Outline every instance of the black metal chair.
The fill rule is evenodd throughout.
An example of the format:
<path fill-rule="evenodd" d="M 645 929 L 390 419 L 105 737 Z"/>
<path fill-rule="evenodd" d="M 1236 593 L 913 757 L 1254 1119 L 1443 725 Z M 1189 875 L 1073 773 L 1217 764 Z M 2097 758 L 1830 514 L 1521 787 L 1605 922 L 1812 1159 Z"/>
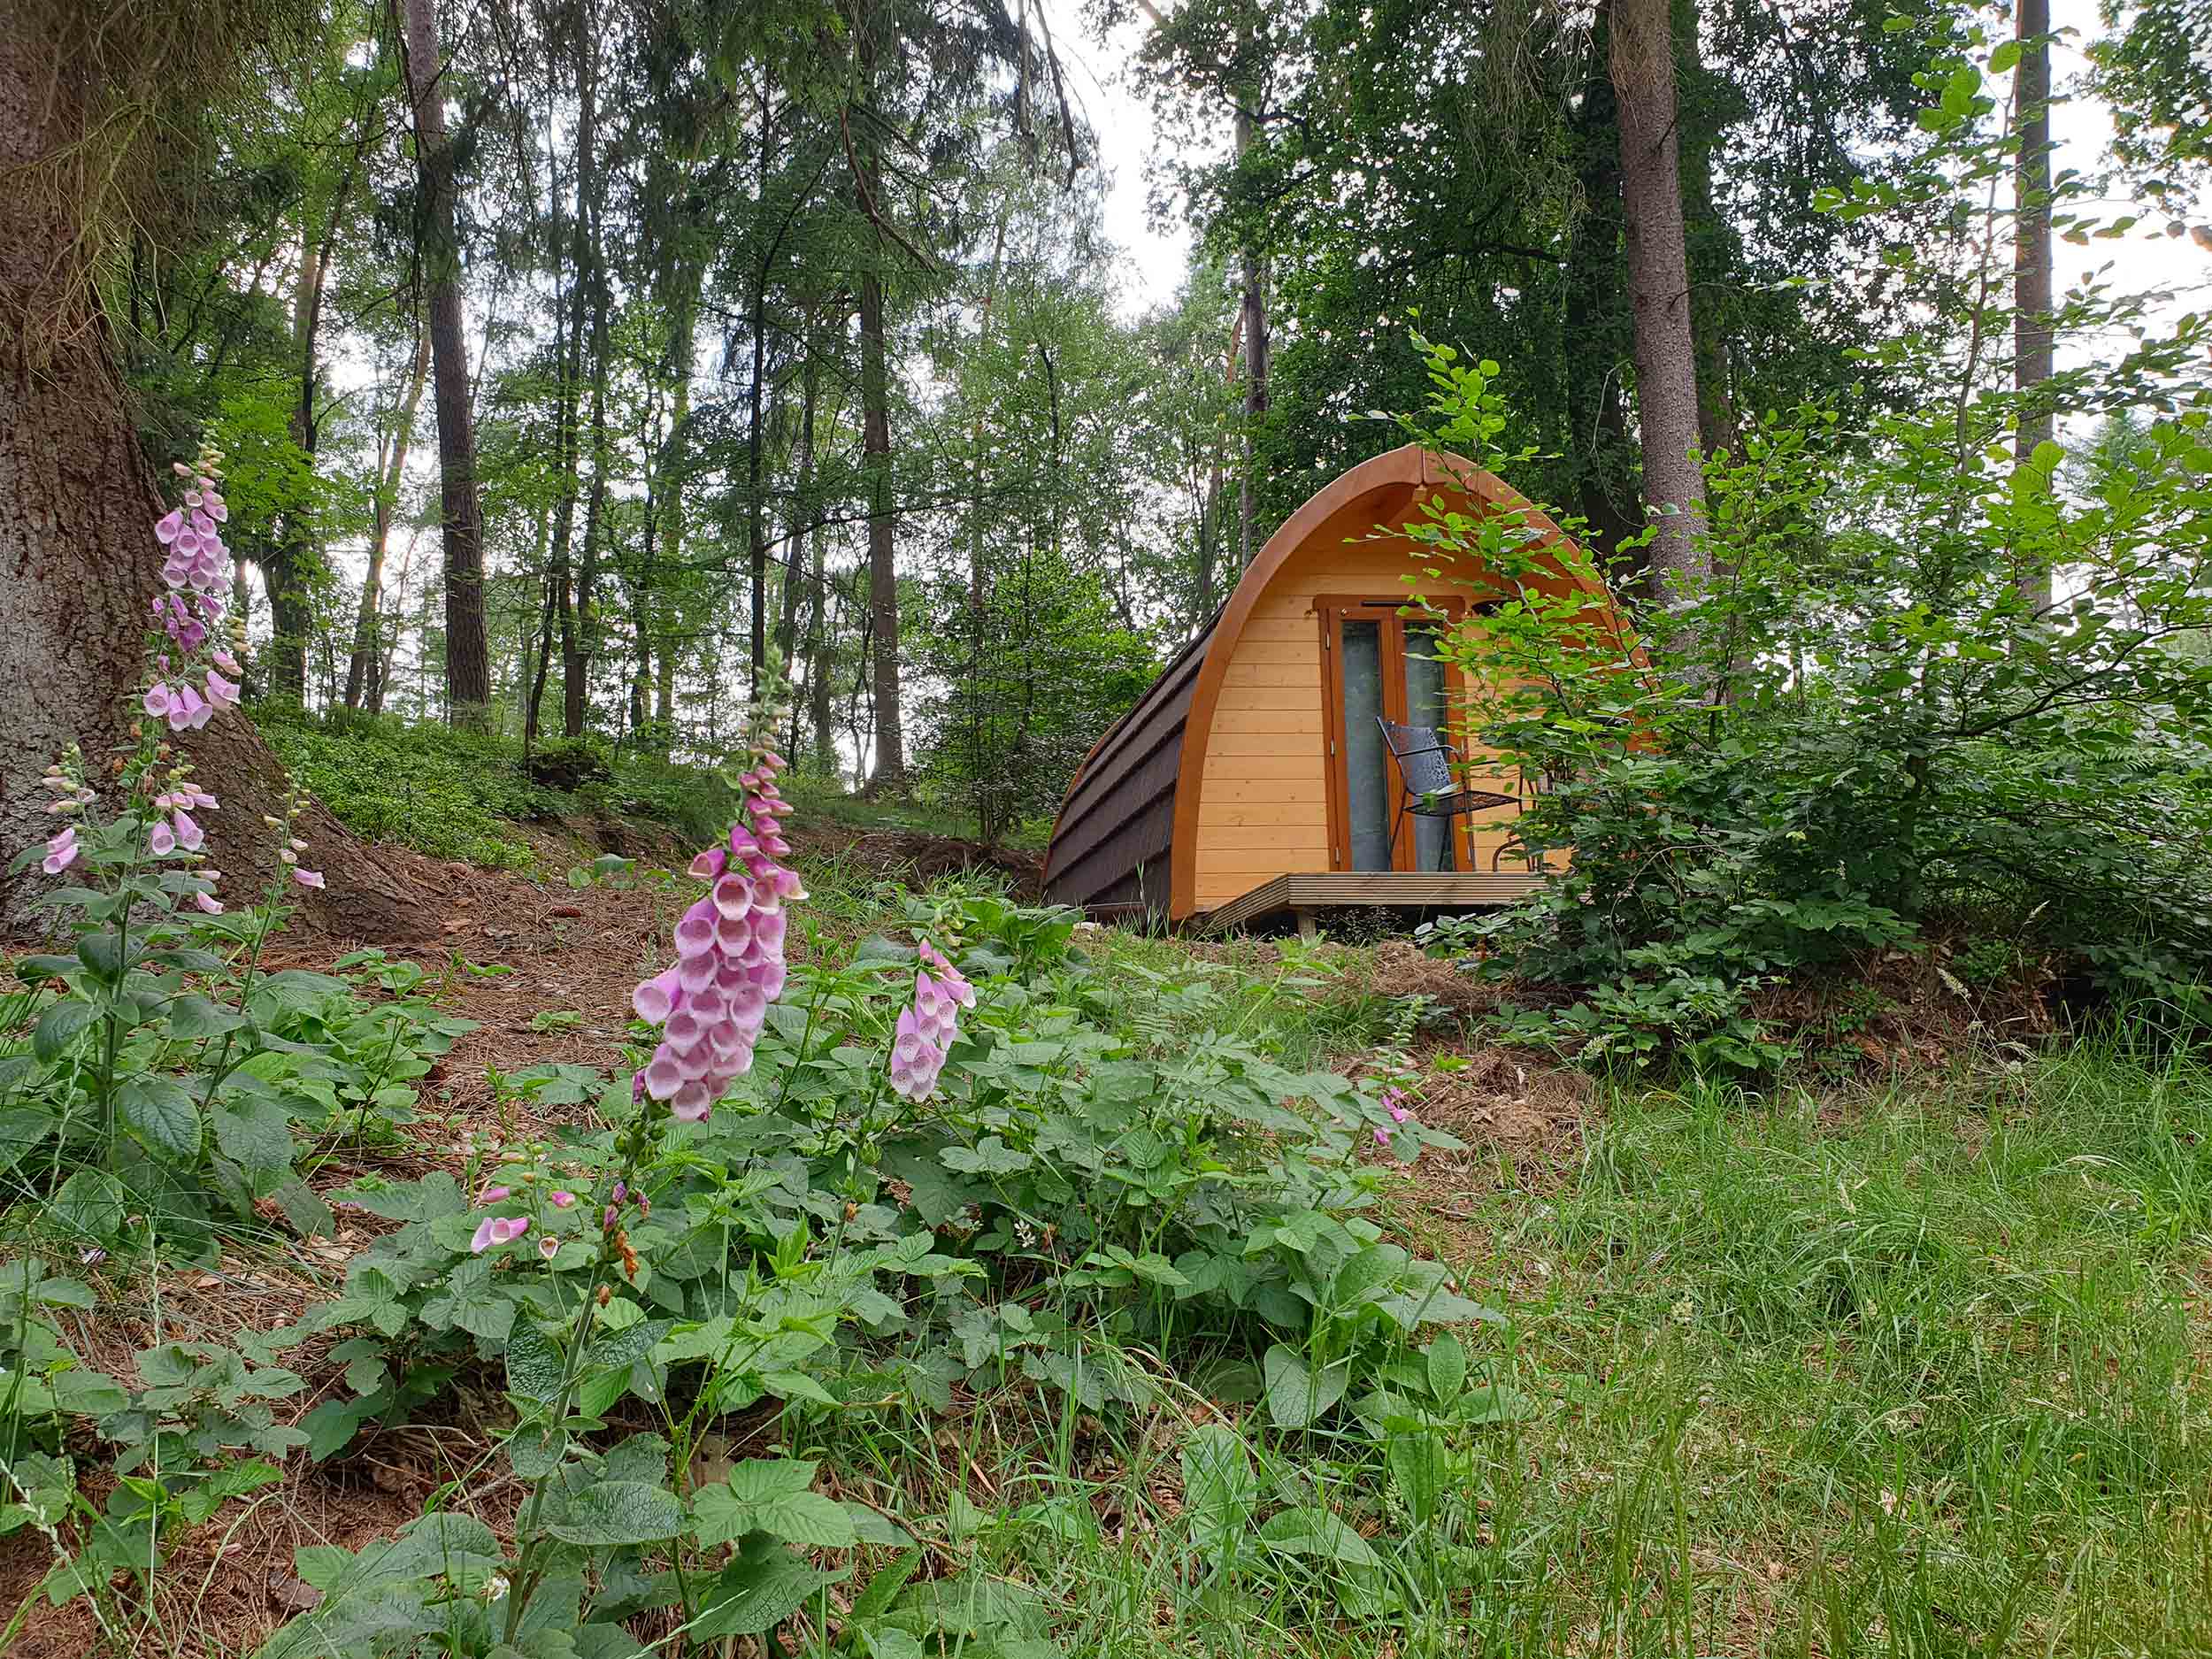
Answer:
<path fill-rule="evenodd" d="M 1451 820 L 1517 802 L 1515 795 L 1456 787 L 1455 775 L 1459 757 L 1435 728 L 1402 725 L 1378 717 L 1385 744 L 1398 769 L 1402 787 L 1399 807 L 1392 821 L 1389 843 L 1393 868 L 1400 826 L 1409 816 L 1445 818 L 1447 830 L 1438 867 L 1443 871 L 1454 867 L 1455 840 Z"/>

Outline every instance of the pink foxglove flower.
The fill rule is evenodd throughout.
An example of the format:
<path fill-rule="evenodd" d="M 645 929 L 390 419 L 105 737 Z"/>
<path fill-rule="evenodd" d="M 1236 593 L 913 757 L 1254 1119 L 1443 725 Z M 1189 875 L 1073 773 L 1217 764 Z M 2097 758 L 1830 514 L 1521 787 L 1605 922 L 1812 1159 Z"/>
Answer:
<path fill-rule="evenodd" d="M 225 906 L 211 894 L 202 893 L 194 895 L 194 901 L 198 909 L 209 915 L 221 915 L 224 911 Z"/>
<path fill-rule="evenodd" d="M 157 856 L 165 856 L 176 849 L 177 839 L 167 819 L 157 819 L 150 834 L 149 841 L 150 850 Z"/>
<path fill-rule="evenodd" d="M 1372 1131 L 1375 1141 L 1380 1147 L 1388 1148 L 1391 1142 L 1390 1133 L 1380 1126 L 1377 1126 Z"/>
<path fill-rule="evenodd" d="M 234 655 L 227 649 L 219 649 L 211 654 L 211 660 L 216 668 L 234 679 L 242 675 L 242 668 Z"/>
<path fill-rule="evenodd" d="M 214 711 L 188 683 L 173 688 L 170 693 L 166 718 L 173 731 L 204 728 Z"/>
<path fill-rule="evenodd" d="M 557 1238 L 549 1234 L 541 1236 L 539 1250 L 541 1259 L 549 1262 L 559 1253 L 560 1242 Z"/>
<path fill-rule="evenodd" d="M 739 776 L 744 813 L 723 846 L 702 851 L 690 864 L 692 875 L 710 884 L 709 894 L 690 906 L 673 929 L 677 964 L 636 987 L 632 1003 L 640 1019 L 661 1028 L 661 1041 L 633 1084 L 637 1096 L 665 1102 L 677 1120 L 703 1121 L 736 1077 L 749 1069 L 768 1006 L 781 992 L 786 978 L 782 902 L 803 892 L 796 873 L 780 864 L 764 828 L 774 822 L 780 765 L 762 761 Z"/>
<path fill-rule="evenodd" d="M 486 1206 L 499 1202 L 511 1195 L 511 1188 L 503 1185 L 488 1185 L 480 1194 L 480 1203 Z"/>
<path fill-rule="evenodd" d="M 918 1104 L 933 1093 L 946 1057 L 945 1051 L 932 1041 L 916 1009 L 910 1006 L 900 1014 L 891 1056 L 889 1072 L 892 1089 L 902 1098 Z"/>
<path fill-rule="evenodd" d="M 577 1201 L 574 1194 L 563 1190 L 555 1190 L 549 1194 L 549 1202 L 557 1209 L 565 1210 L 574 1205 Z"/>
<path fill-rule="evenodd" d="M 176 843 L 188 851 L 197 851 L 204 842 L 204 833 L 187 810 L 180 805 L 173 811 L 173 818 Z"/>
<path fill-rule="evenodd" d="M 295 866 L 292 872 L 293 879 L 302 887 L 322 890 L 326 885 L 322 872 Z"/>
<path fill-rule="evenodd" d="M 894 1092 L 916 1103 L 930 1097 L 957 1033 L 957 1010 L 975 1005 L 974 989 L 947 956 L 925 940 L 917 948 L 923 966 L 916 971 L 914 1002 L 900 1016 L 889 1067 Z"/>
<path fill-rule="evenodd" d="M 226 711 L 236 706 L 239 700 L 239 687 L 211 666 L 206 673 L 206 701 L 210 707 L 218 711 Z"/>
<path fill-rule="evenodd" d="M 42 862 L 42 869 L 47 875 L 57 875 L 74 861 L 80 852 L 74 826 L 68 826 L 46 842 L 47 851 Z"/>
<path fill-rule="evenodd" d="M 531 1225 L 528 1217 L 487 1217 L 481 1222 L 472 1236 L 471 1247 L 472 1253 L 480 1255 L 493 1247 L 511 1242 L 527 1232 Z"/>

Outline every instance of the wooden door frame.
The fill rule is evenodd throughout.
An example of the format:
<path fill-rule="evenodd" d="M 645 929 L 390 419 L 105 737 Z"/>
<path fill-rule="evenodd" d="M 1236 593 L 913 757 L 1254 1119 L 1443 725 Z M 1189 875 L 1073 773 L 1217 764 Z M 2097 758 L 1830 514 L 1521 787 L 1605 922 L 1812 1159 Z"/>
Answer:
<path fill-rule="evenodd" d="M 1390 639 L 1389 624 L 1397 625 L 1399 649 L 1381 651 L 1384 709 L 1402 717 L 1408 710 L 1403 634 L 1407 622 L 1434 621 L 1448 633 L 1462 626 L 1471 611 L 1466 600 L 1455 598 L 1413 606 L 1402 597 L 1324 593 L 1311 601 L 1319 634 L 1323 710 L 1321 757 L 1327 793 L 1330 870 L 1350 870 L 1350 832 L 1345 766 L 1340 760 L 1346 739 L 1340 626 L 1348 612 L 1385 624 L 1384 641 Z M 1454 839 L 1454 866 L 1465 871 L 1473 867 L 1472 825 L 1463 816 L 1446 820 Z M 1455 716 L 1465 704 L 1465 678 L 1457 663 L 1445 661 L 1447 695 Z M 1417 833 L 1393 850 L 1393 870 L 1417 869 Z M 1386 760 L 1386 766 L 1394 778 L 1397 763 Z"/>

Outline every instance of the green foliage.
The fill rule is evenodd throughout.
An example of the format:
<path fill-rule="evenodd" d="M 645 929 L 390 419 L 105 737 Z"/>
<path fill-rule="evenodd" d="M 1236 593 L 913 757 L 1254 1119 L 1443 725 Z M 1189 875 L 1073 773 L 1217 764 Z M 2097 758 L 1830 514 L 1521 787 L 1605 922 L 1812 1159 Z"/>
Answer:
<path fill-rule="evenodd" d="M 1861 446 L 1828 410 L 1768 416 L 1741 434 L 1741 452 L 1709 462 L 1696 541 L 1711 572 L 1616 620 L 1576 550 L 1532 546 L 1519 514 L 1431 517 L 1412 528 L 1435 572 L 1418 582 L 1434 598 L 1464 580 L 1491 603 L 1452 646 L 1477 687 L 1468 718 L 1479 739 L 1543 789 L 1516 827 L 1532 853 L 1572 851 L 1572 871 L 1518 909 L 1471 930 L 1490 948 L 1489 971 L 1572 988 L 1572 1004 L 1518 1018 L 1514 1030 L 1590 1055 L 1763 1070 L 1787 1053 L 1748 1013 L 1750 994 L 1768 979 L 1921 941 L 1932 921 L 1964 913 L 2039 954 L 2069 956 L 2111 986 L 2157 987 L 2186 1005 L 2212 952 L 2212 749 L 2203 738 L 2212 670 L 2193 645 L 2212 629 L 2212 430 L 2193 317 L 2100 377 L 2077 375 L 2070 397 L 2155 397 L 2173 410 L 2103 456 L 2078 495 L 2062 489 L 2055 443 L 2016 463 L 2007 436 L 2017 403 L 1974 341 L 2003 316 L 1985 303 L 1968 322 L 1881 348 L 1883 359 L 1927 389 L 1922 405 L 1874 419 Z M 1989 100 L 1972 65 L 1949 65 L 1924 78 L 1940 94 L 1928 157 L 1899 194 L 1869 190 L 1837 208 L 1874 215 L 1941 196 L 1955 167 L 1995 169 L 2002 155 L 1975 127 Z M 1510 466 L 1495 367 L 1425 342 L 1432 388 L 1430 418 L 1407 423 L 1425 442 Z"/>
<path fill-rule="evenodd" d="M 491 733 L 341 712 L 321 721 L 265 709 L 257 712 L 264 735 L 300 779 L 341 820 L 364 836 L 398 841 L 425 853 L 493 868 L 527 869 L 534 856 L 514 826 L 595 810 L 666 827 L 691 840 L 710 840 L 726 822 L 733 806 L 728 788 L 708 770 L 590 743 L 541 752 L 569 757 L 555 770 L 578 780 L 571 791 L 526 776 L 515 740 Z"/>
<path fill-rule="evenodd" d="M 942 689 L 921 703 L 922 765 L 930 782 L 973 816 L 980 839 L 993 845 L 1025 820 L 1051 818 L 1071 777 L 1100 734 L 1140 698 L 1156 673 L 1156 656 L 1148 641 L 1115 619 L 1099 579 L 1048 553 L 1025 550 L 1018 563 L 989 588 L 979 606 L 958 579 L 940 586 L 932 609 L 942 620 L 920 642 L 918 659 Z"/>
<path fill-rule="evenodd" d="M 450 1589 L 467 1589 L 488 1611 L 458 1639 L 466 1653 L 518 1641 L 540 1618 L 609 1627 L 644 1609 L 673 1607 L 724 1635 L 764 1631 L 843 1573 L 792 1554 L 908 1541 L 873 1510 L 817 1493 L 813 1462 L 753 1458 L 699 1486 L 688 1475 L 703 1425 L 772 1401 L 795 1428 L 895 1403 L 941 1413 L 956 1394 L 1021 1380 L 1087 1412 L 1128 1415 L 1161 1401 L 1160 1381 L 1132 1355 L 1202 1317 L 1264 1359 L 1274 1418 L 1282 1427 L 1384 1435 L 1398 1416 L 1471 1418 L 1443 1343 L 1417 1350 L 1417 1333 L 1493 1315 L 1362 1217 L 1381 1185 L 1357 1149 L 1388 1137 L 1402 1156 L 1458 1143 L 1416 1124 L 1397 1125 L 1367 1088 L 1275 1064 L 1267 1033 L 1209 1032 L 1197 1042 L 1156 1053 L 1129 1016 L 1173 987 L 1105 977 L 1071 947 L 1071 912 L 1028 910 L 983 894 L 913 900 L 934 937 L 964 939 L 963 966 L 979 990 L 937 1095 L 925 1109 L 886 1098 L 884 1050 L 913 985 L 912 949 L 881 936 L 794 972 L 739 1086 L 707 1123 L 680 1126 L 633 1103 L 626 1080 L 597 1092 L 595 1118 L 541 1142 L 510 1142 L 495 1167 L 357 1186 L 344 1200 L 397 1224 L 350 1259 L 342 1294 L 271 1340 L 277 1348 L 334 1331 L 349 1394 L 315 1406 L 300 1427 L 312 1456 L 332 1456 L 367 1424 L 394 1421 L 466 1366 L 499 1364 L 515 1417 L 505 1463 L 531 1490 L 514 1538 L 459 1578 L 426 1572 L 396 1586 L 369 1558 L 302 1557 L 302 1577 L 364 1575 L 270 1645 L 362 1641 L 396 1617 L 422 1629 Z M 874 1640 L 964 1631 L 1036 1644 L 1046 1621 L 1011 1604 L 878 1583 L 862 1622 Z M 1372 1568 L 1344 1524 L 1312 1504 L 1257 1532 L 1266 1550 Z M 735 1548 L 718 1574 L 654 1572 L 656 1555 Z M 623 1402 L 659 1414 L 669 1432 L 604 1441 Z M 574 1099 L 597 1085 L 561 1076 L 540 1099 Z"/>

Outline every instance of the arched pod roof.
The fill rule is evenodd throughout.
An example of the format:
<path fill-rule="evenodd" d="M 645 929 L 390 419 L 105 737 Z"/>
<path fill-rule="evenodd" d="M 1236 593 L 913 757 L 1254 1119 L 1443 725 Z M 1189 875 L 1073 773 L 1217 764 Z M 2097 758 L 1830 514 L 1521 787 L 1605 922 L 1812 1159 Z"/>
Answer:
<path fill-rule="evenodd" d="M 1140 910 L 1182 920 L 1194 912 L 1199 828 L 1208 749 L 1225 678 L 1255 611 L 1294 557 L 1313 546 L 1403 524 L 1418 514 L 1415 501 L 1427 489 L 1498 511 L 1517 511 L 1545 542 L 1565 540 L 1557 527 L 1498 478 L 1455 456 L 1434 456 L 1410 443 L 1352 467 L 1303 503 L 1267 541 L 1215 618 L 1180 651 L 1133 709 L 1102 735 L 1071 782 L 1055 826 L 1044 873 L 1048 898 L 1098 910 Z"/>

